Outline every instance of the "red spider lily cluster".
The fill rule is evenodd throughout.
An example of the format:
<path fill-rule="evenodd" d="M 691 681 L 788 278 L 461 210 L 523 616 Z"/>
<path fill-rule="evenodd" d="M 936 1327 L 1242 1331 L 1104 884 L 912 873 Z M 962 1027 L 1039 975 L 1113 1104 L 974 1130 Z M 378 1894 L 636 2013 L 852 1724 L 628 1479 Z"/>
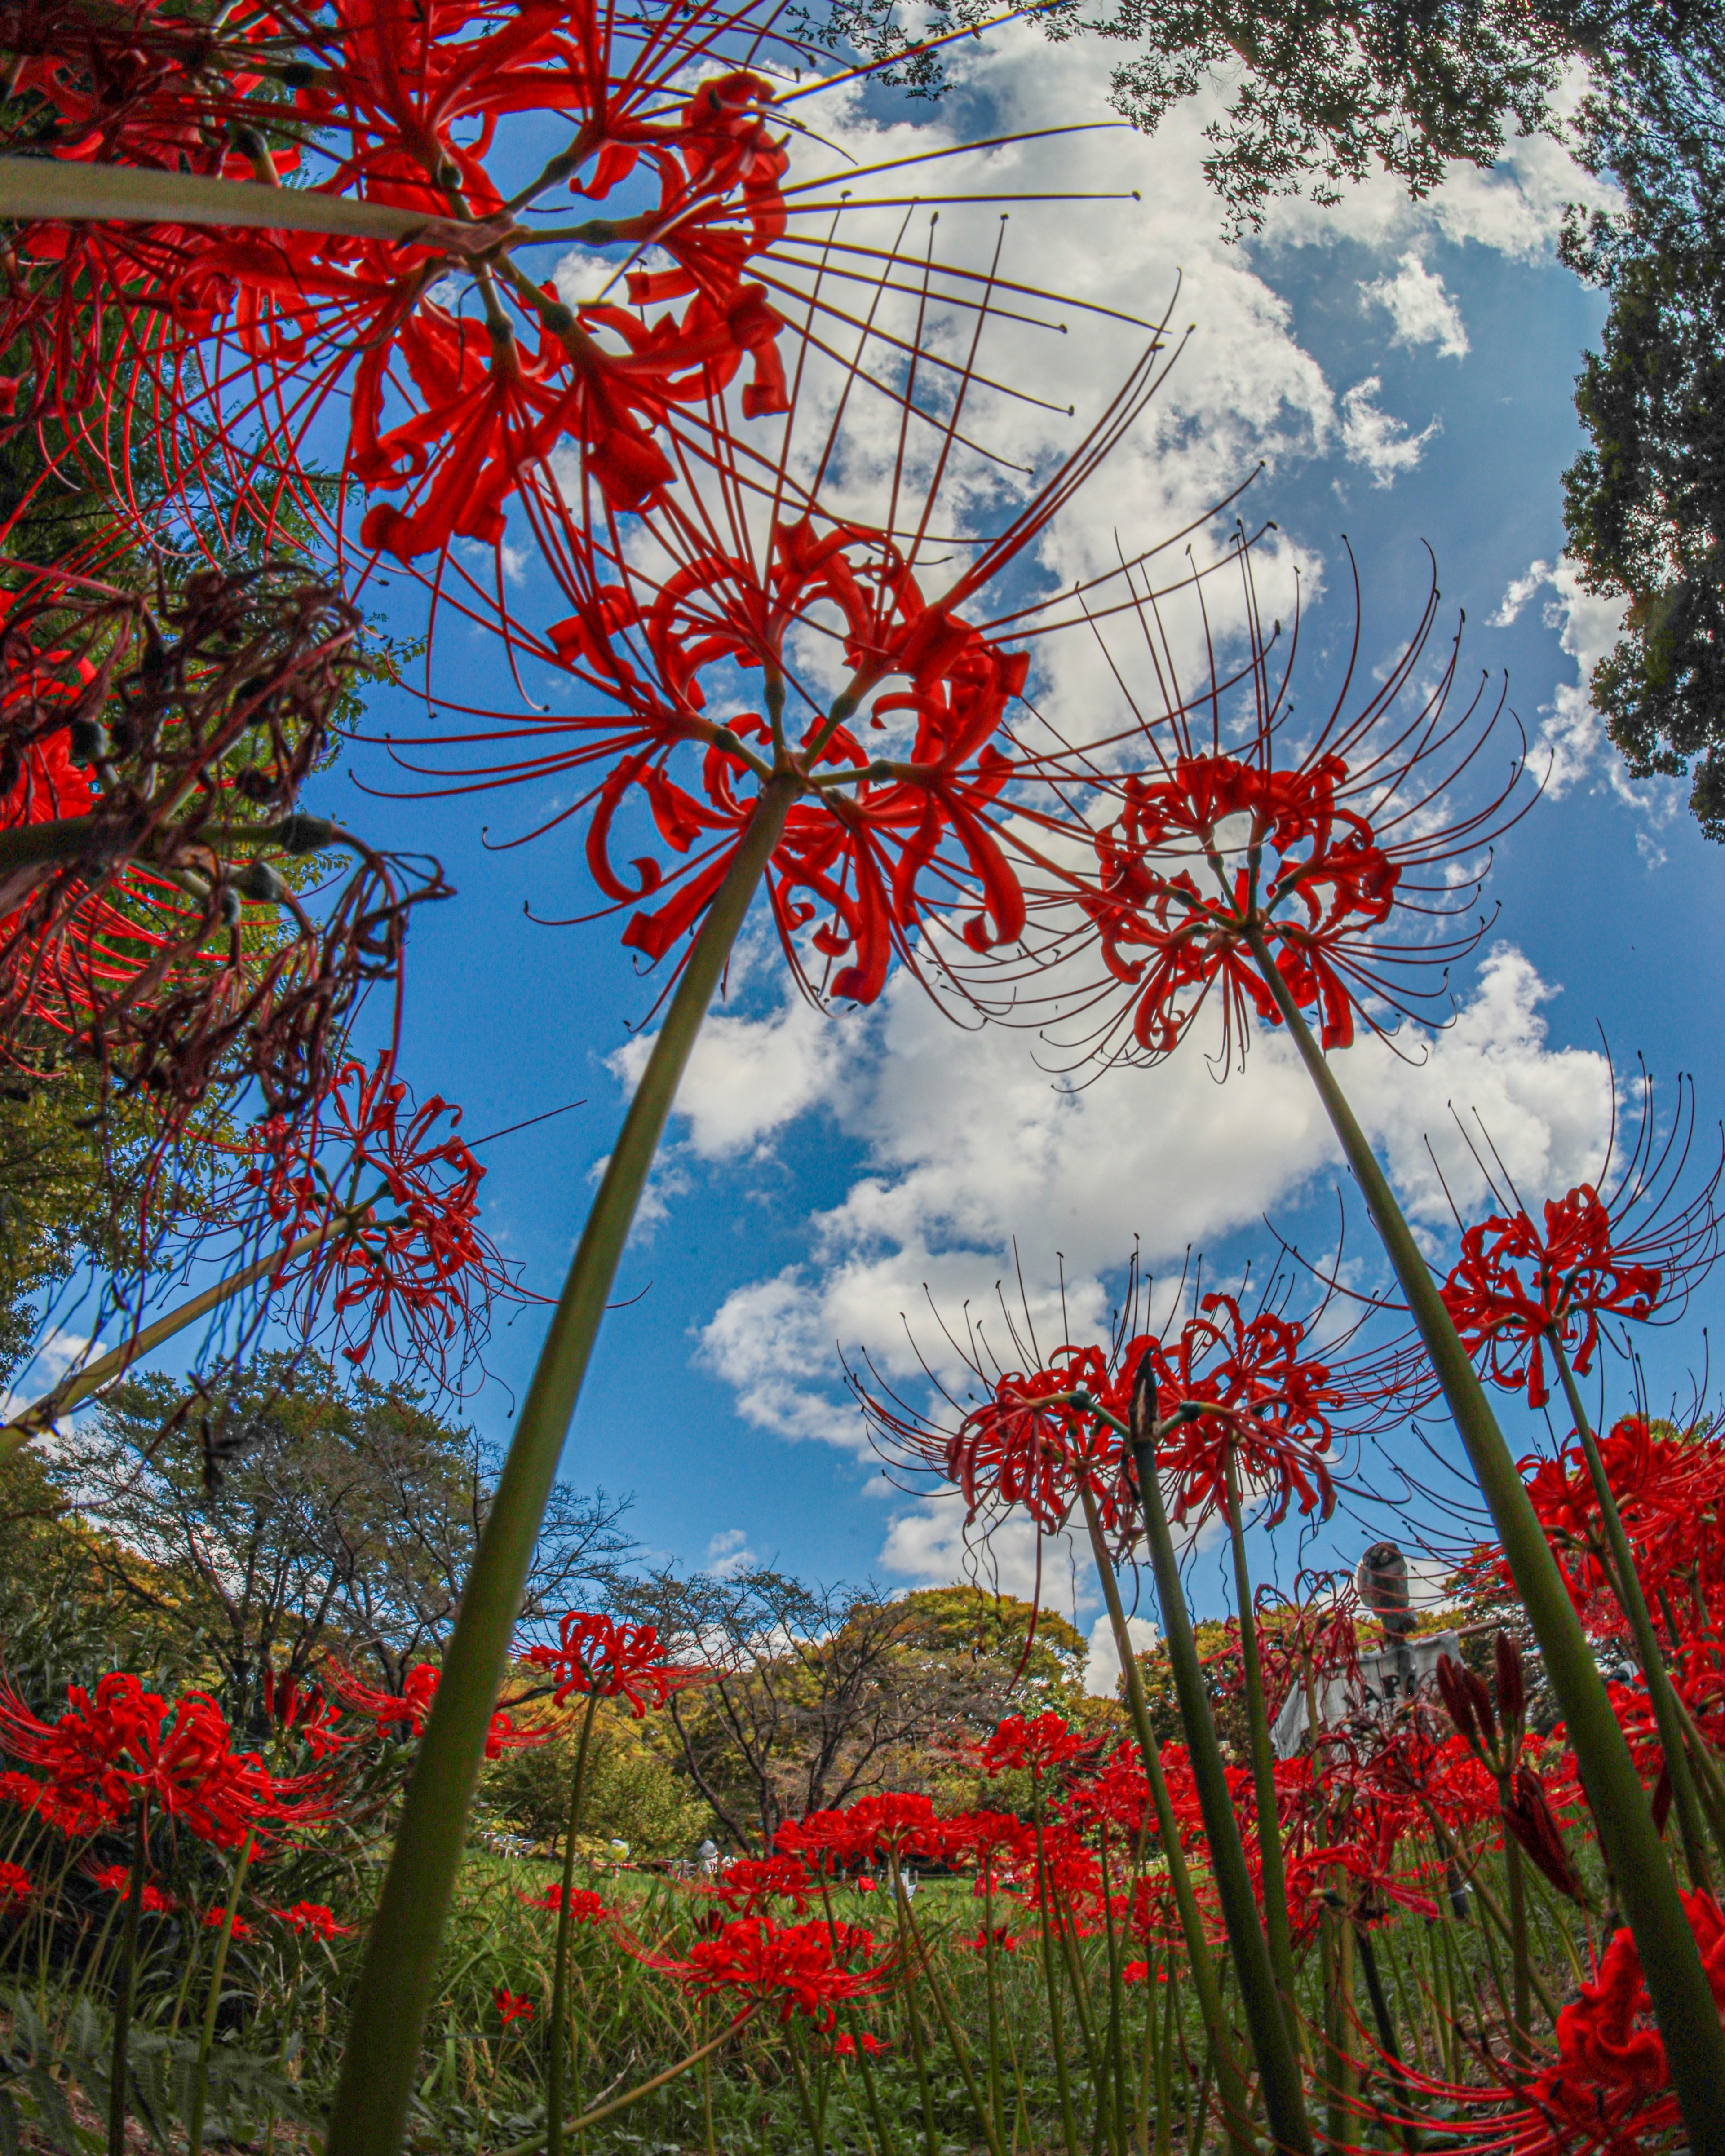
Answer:
<path fill-rule="evenodd" d="M 1271 979 L 1313 1021 L 1324 1048 L 1347 1047 L 1360 1024 L 1377 1033 L 1439 1004 L 1444 971 L 1476 946 L 1481 925 L 1465 923 L 1476 898 L 1491 840 L 1532 803 L 1519 762 L 1484 805 L 1456 810 L 1448 804 L 1491 739 L 1500 714 L 1479 693 L 1459 715 L 1449 708 L 1458 654 L 1453 649 L 1431 690 L 1419 686 L 1437 610 L 1435 585 L 1416 634 L 1373 693 L 1349 714 L 1357 646 L 1328 716 L 1290 737 L 1297 622 L 1285 654 L 1261 615 L 1251 556 L 1257 539 L 1241 536 L 1235 550 L 1241 579 L 1240 661 L 1188 697 L 1170 670 L 1157 598 L 1125 570 L 1123 593 L 1085 595 L 1085 608 L 1127 705 L 1127 725 L 1074 748 L 1065 776 L 1070 837 L 1091 856 L 1080 866 L 1055 848 L 1027 891 L 1035 988 L 1014 994 L 1014 1012 L 1061 1031 L 1083 1055 L 1155 1061 L 1175 1050 L 1214 993 L 1221 1001 L 1223 1061 L 1244 1055 L 1252 1025 L 1282 1022 Z M 1133 654 L 1111 639 L 1117 615 L 1156 665 L 1142 696 L 1132 687 Z M 1213 660 L 1225 635 L 1212 627 Z M 1101 973 L 1086 970 L 1093 949 Z"/>
<path fill-rule="evenodd" d="M 559 1620 L 559 1644 L 534 1643 L 523 1657 L 532 1668 L 548 1672 L 555 1681 L 555 1702 L 560 1707 L 576 1696 L 627 1699 L 637 1719 L 651 1707 L 662 1707 L 675 1693 L 693 1685 L 712 1681 L 712 1671 L 668 1660 L 653 1625 L 619 1623 L 598 1613 L 569 1611 Z"/>
<path fill-rule="evenodd" d="M 1625 1325 L 1674 1322 L 1686 1308 L 1691 1286 L 1709 1269 L 1718 1250 L 1714 1200 L 1724 1162 L 1716 1164 L 1686 1198 L 1681 1189 L 1694 1137 L 1693 1091 L 1684 1086 L 1662 1141 L 1657 1133 L 1651 1082 L 1643 1072 L 1638 1127 L 1606 1195 L 1588 1183 L 1544 1204 L 1543 1230 L 1512 1188 L 1497 1212 L 1463 1229 L 1460 1259 L 1444 1282 L 1442 1295 L 1464 1343 L 1488 1377 L 1507 1389 L 1525 1389 L 1530 1406 L 1543 1406 L 1548 1396 L 1545 1358 L 1560 1350 L 1578 1375 L 1589 1373 L 1602 1337 L 1620 1346 Z M 1606 1150 L 1608 1168 L 1617 1141 L 1615 1124 Z"/>
<path fill-rule="evenodd" d="M 326 1667 L 331 1690 L 347 1709 L 372 1720 L 375 1737 L 380 1741 L 401 1730 L 414 1738 L 422 1736 L 437 1692 L 441 1673 L 433 1664 L 418 1664 L 405 1673 L 399 1693 L 376 1686 L 332 1658 Z M 507 1750 L 533 1748 L 547 1741 L 549 1732 L 531 1728 L 517 1729 L 509 1712 L 500 1709 L 491 1718 L 485 1749 L 486 1758 L 497 1759 Z"/>
<path fill-rule="evenodd" d="M 1035 1369 L 991 1370 L 988 1347 L 974 1327 L 963 1352 L 970 1373 L 992 1396 L 983 1407 L 966 1407 L 937 1379 L 937 1389 L 957 1419 L 926 1414 L 871 1370 L 870 1384 L 849 1373 L 878 1451 L 919 1488 L 932 1478 L 954 1486 L 965 1499 L 968 1523 L 1021 1510 L 1044 1535 L 1060 1532 L 1086 1496 L 1111 1540 L 1128 1548 L 1140 1530 L 1136 1472 L 1123 1434 L 1141 1379 L 1153 1385 L 1158 1462 L 1176 1520 L 1225 1511 L 1230 1461 L 1245 1502 L 1262 1502 L 1266 1524 L 1279 1523 L 1293 1503 L 1327 1517 L 1337 1500 L 1333 1465 L 1340 1431 L 1354 1437 L 1394 1417 L 1404 1391 L 1407 1358 L 1399 1347 L 1368 1354 L 1351 1351 L 1358 1322 L 1333 1328 L 1334 1344 L 1314 1353 L 1312 1343 L 1328 1311 L 1328 1299 L 1298 1318 L 1287 1314 L 1288 1282 L 1271 1281 L 1249 1312 L 1238 1296 L 1199 1292 L 1194 1316 L 1142 1331 L 1132 1322 L 1151 1287 L 1134 1272 L 1115 1333 L 1106 1346 L 1063 1344 Z"/>
<path fill-rule="evenodd" d="M 443 1368 L 450 1352 L 465 1358 L 495 1295 L 511 1286 L 503 1261 L 478 1224 L 479 1187 L 485 1172 L 459 1134 L 460 1112 L 436 1095 L 416 1104 L 386 1052 L 370 1071 L 355 1061 L 342 1066 L 309 1122 L 272 1119 L 259 1126 L 249 1148 L 255 1158 L 243 1174 L 283 1253 L 271 1278 L 308 1333 L 327 1319 L 351 1361 L 367 1361 L 380 1337 L 392 1354 L 430 1368 Z"/>
<path fill-rule="evenodd" d="M 53 1725 L 42 1722 L 10 1689 L 0 1689 L 0 1747 L 42 1775 L 34 1808 L 78 1833 L 148 1813 L 218 1847 L 235 1848 L 260 1830 L 314 1822 L 327 1815 L 329 1794 L 321 1777 L 272 1778 L 254 1755 L 235 1751 L 228 1723 L 212 1699 L 194 1692 L 172 1707 L 127 1673 L 112 1673 L 100 1680 L 93 1696 L 80 1686 L 69 1687 L 67 1711 Z"/>
<path fill-rule="evenodd" d="M 819 1919 L 788 1926 L 758 1915 L 730 1921 L 712 1936 L 696 1939 L 682 1957 L 653 1952 L 619 1934 L 623 1944 L 644 1965 L 673 1978 L 691 1999 L 730 1996 L 775 2009 L 781 2021 L 798 2014 L 819 2031 L 831 2032 L 839 2007 L 863 2002 L 886 1991 L 895 1976 L 895 1957 L 877 1952 L 875 1938 L 863 1928 Z"/>

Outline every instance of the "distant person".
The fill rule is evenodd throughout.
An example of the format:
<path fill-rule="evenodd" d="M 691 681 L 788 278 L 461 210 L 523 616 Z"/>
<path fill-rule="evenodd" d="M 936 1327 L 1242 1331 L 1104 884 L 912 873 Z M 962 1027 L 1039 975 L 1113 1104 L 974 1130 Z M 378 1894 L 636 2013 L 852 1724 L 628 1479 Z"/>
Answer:
<path fill-rule="evenodd" d="M 718 1866 L 719 1852 L 716 1844 L 710 1838 L 704 1838 L 698 1846 L 696 1856 L 701 1871 L 706 1876 L 716 1876 Z"/>

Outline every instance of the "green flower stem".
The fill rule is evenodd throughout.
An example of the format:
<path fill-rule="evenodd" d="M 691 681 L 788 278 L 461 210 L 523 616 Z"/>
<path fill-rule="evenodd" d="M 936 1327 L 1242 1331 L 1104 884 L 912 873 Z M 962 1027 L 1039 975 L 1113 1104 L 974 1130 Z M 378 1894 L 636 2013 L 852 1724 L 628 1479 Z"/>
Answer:
<path fill-rule="evenodd" d="M 582 1724 L 572 1783 L 566 1833 L 561 1897 L 556 1936 L 551 2023 L 551 2048 L 547 2098 L 547 2156 L 562 2156 L 564 2070 L 570 2038 L 567 2025 L 570 1943 L 572 1928 L 571 1912 L 576 1856 L 576 1845 L 591 1736 L 600 1694 L 597 1687 L 590 1691 Z"/>
<path fill-rule="evenodd" d="M 193 2071 L 187 2136 L 187 2156 L 202 2156 L 209 2066 L 227 1956 L 232 1938 L 239 1903 L 254 1847 L 255 1830 L 249 1830 L 235 1866 L 213 1956 L 205 2010 Z"/>
<path fill-rule="evenodd" d="M 344 1216 L 296 1240 L 284 1250 L 269 1254 L 130 1336 L 119 1347 L 73 1373 L 0 1429 L 0 1464 L 18 1454 L 31 1440 L 51 1429 L 59 1419 L 168 1340 L 271 1273 L 351 1230 L 357 1216 Z"/>
<path fill-rule="evenodd" d="M 710 2057 L 752 2020 L 759 2010 L 759 2002 L 752 2002 L 718 2034 L 647 2081 L 564 2124 L 565 2135 L 577 2136 L 640 2101 Z M 536 2156 L 546 2145 L 548 2126 L 500 2152 L 500 2156 Z"/>
<path fill-rule="evenodd" d="M 1464 1863 L 1458 1845 L 1435 1810 L 1422 1799 L 1420 1804 L 1442 1851 L 1466 1881 L 1473 1899 L 1476 1900 L 1492 1928 L 1506 1943 L 1513 1944 L 1513 1928 L 1511 1920 L 1485 1881 L 1478 1876 L 1476 1866 Z M 1554 2025 L 1562 2008 L 1537 1964 L 1529 1961 L 1527 1972 L 1530 1986 Z"/>
<path fill-rule="evenodd" d="M 952 2050 L 991 2156 L 1005 2156 L 995 2114 L 983 2096 L 969 2051 L 907 1897 L 901 1896 L 906 1921 L 922 1971 L 926 1975 L 938 2016 Z"/>
<path fill-rule="evenodd" d="M 1358 1922 L 1355 1931 L 1357 1950 L 1389 2078 L 1406 2110 L 1412 2111 L 1413 2095 L 1405 2073 L 1394 2022 L 1384 1988 L 1368 1926 Z M 1422 2143 L 1417 2128 L 1408 2120 L 1400 2126 L 1400 2137 L 1409 2156 L 1417 2156 Z"/>
<path fill-rule="evenodd" d="M 1512 2055 L 1522 2064 L 1532 2058 L 1530 2007 L 1531 1964 L 1522 1851 L 1507 1829 L 1503 1836 L 1506 1877 L 1506 1896 L 1510 1932 L 1512 1998 L 1511 2036 Z"/>
<path fill-rule="evenodd" d="M 1618 1506 L 1562 1339 L 1554 1332 L 1548 1337 L 1599 1505 L 1611 1564 L 1611 1584 L 1628 1622 L 1652 1706 L 1672 1789 L 1686 1865 L 1693 1886 L 1712 1895 L 1712 1884 L 1706 1853 L 1706 1834 L 1673 1685 L 1662 1654 Z"/>
<path fill-rule="evenodd" d="M 1187 1949 L 1190 1971 L 1210 2050 L 1216 2061 L 1222 2118 L 1230 2151 L 1240 2156 L 1252 2145 L 1243 2125 L 1247 2115 L 1245 2092 L 1234 2051 L 1233 2037 L 1223 2010 L 1216 1969 L 1194 1892 L 1149 1714 L 1137 1659 L 1132 1648 L 1118 1584 L 1091 1491 L 1080 1487 L 1092 1551 L 1127 1686 L 1128 1705 L 1152 1793 L 1158 1832 Z"/>
<path fill-rule="evenodd" d="M 145 1799 L 138 1811 L 121 1948 L 120 1967 L 114 2005 L 115 2022 L 110 2060 L 107 2156 L 126 2156 L 129 2037 L 135 1999 L 138 1937 L 146 1869 L 148 1802 Z"/>
<path fill-rule="evenodd" d="M 1228 1523 L 1233 1556 L 1236 1600 L 1240 1618 L 1242 1666 L 1257 1815 L 1266 1932 L 1292 2042 L 1297 2050 L 1302 2047 L 1273 1758 L 1255 1613 L 1245 1538 L 1239 1472 L 1233 1444 L 1225 1444 L 1224 1462 Z"/>
<path fill-rule="evenodd" d="M 1033 1819 L 1040 1906 L 1039 1932 L 1042 1964 L 1048 2006 L 1050 2041 L 1067 2156 L 1078 2156 L 1078 2134 L 1065 2050 L 1064 2023 L 1055 1970 L 1054 1948 L 1050 1933 L 1050 1892 L 1046 1862 L 1040 1776 L 1032 1767 Z"/>
<path fill-rule="evenodd" d="M 1676 1887 L 1635 1767 L 1568 1590 L 1478 1378 L 1375 1155 L 1279 970 L 1259 927 L 1249 934 L 1256 963 L 1319 1094 L 1400 1284 L 1493 1521 L 1559 1702 L 1609 1866 L 1636 1944 L 1693 2156 L 1725 2156 L 1725 2034 Z"/>
<path fill-rule="evenodd" d="M 800 782 L 790 775 L 766 788 L 691 951 L 606 1169 L 550 1327 L 490 1507 L 429 1721 L 408 1785 L 401 1824 L 352 2004 L 351 2032 L 331 2122 L 326 2156 L 395 2156 L 403 2138 L 444 1925 L 465 1845 L 467 1816 L 544 1509 L 614 1277 L 676 1091 L 760 880 L 780 836 Z"/>
<path fill-rule="evenodd" d="M 471 256 L 498 244 L 510 231 L 506 220 L 465 223 L 311 191 L 131 167 L 113 167 L 60 159 L 0 157 L 0 218 L 23 220 L 126 222 L 317 232 L 339 236 L 407 241 Z"/>
<path fill-rule="evenodd" d="M 896 1849 L 888 1851 L 888 1888 L 894 1907 L 901 1962 L 906 1971 L 904 2003 L 923 2119 L 927 2156 L 940 2156 L 939 2140 L 934 2118 L 932 2093 L 928 2077 L 923 2031 L 916 2002 L 916 1964 L 909 1950 L 906 1928 L 907 1902 L 902 1890 Z"/>
<path fill-rule="evenodd" d="M 1313 2143 L 1307 2112 L 1301 2074 L 1250 1876 L 1160 1487 L 1154 1411 L 1155 1392 L 1145 1363 L 1132 1398 L 1132 1446 L 1149 1554 L 1163 1619 L 1164 1632 L 1216 1885 L 1273 2139 L 1285 2156 L 1312 2156 Z"/>

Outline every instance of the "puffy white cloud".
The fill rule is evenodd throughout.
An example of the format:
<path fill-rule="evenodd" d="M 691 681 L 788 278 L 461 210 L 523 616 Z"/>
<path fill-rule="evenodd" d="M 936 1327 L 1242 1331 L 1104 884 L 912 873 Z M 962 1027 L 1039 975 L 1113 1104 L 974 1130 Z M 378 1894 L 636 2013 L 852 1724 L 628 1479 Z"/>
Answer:
<path fill-rule="evenodd" d="M 1534 741 L 1536 768 L 1549 766 L 1545 791 L 1556 800 L 1584 781 L 1609 787 L 1617 797 L 1665 820 L 1675 808 L 1678 791 L 1671 781 L 1630 781 L 1607 737 L 1603 718 L 1592 701 L 1591 680 L 1594 670 L 1615 644 L 1625 616 L 1626 600 L 1591 593 L 1584 588 L 1579 563 L 1565 554 L 1554 565 L 1541 559 L 1508 586 L 1492 624 L 1508 627 L 1541 590 L 1550 591 L 1543 612 L 1545 626 L 1558 631 L 1562 651 L 1575 663 L 1577 680 L 1557 683 L 1552 700 L 1540 707 L 1541 723 Z"/>
<path fill-rule="evenodd" d="M 1081 1088 L 1050 1079 L 1022 1033 L 957 1031 L 907 982 L 891 989 L 838 1109 L 841 1127 L 865 1147 L 865 1167 L 839 1203 L 811 1221 L 803 1258 L 729 1295 L 701 1334 L 701 1355 L 749 1420 L 789 1438 L 816 1438 L 867 1455 L 860 1413 L 839 1388 L 837 1356 L 865 1350 L 877 1377 L 920 1399 L 927 1365 L 952 1383 L 964 1373 L 946 1333 L 972 1325 L 1003 1361 L 1015 1358 L 999 1292 L 1047 1342 L 1101 1337 L 1111 1311 L 1107 1283 L 1138 1242 L 1147 1264 L 1177 1272 L 1189 1248 L 1209 1245 L 1339 1178 L 1339 1153 L 1316 1096 L 1284 1037 L 1255 1038 L 1245 1069 L 1217 1083 L 1198 1042 L 1153 1071 L 1114 1071 Z M 1368 1038 L 1337 1060 L 1352 1101 L 1422 1231 L 1440 1234 L 1450 1207 L 1476 1208 L 1486 1186 L 1457 1116 L 1478 1140 L 1481 1130 L 1530 1201 L 1599 1173 L 1610 1122 L 1609 1070 L 1600 1053 L 1550 1045 L 1543 1007 L 1553 993 L 1521 952 L 1501 944 L 1486 957 L 1452 1026 L 1430 1035 L 1410 1029 L 1396 1047 Z M 882 1561 L 917 1577 L 962 1554 L 962 1517 L 937 1505 L 900 1517 Z M 1010 1582 L 1019 1591 L 1035 1554 L 1027 1534 Z"/>
<path fill-rule="evenodd" d="M 1106 1613 L 1093 1622 L 1089 1636 L 1086 1666 L 1086 1691 L 1094 1697 L 1114 1697 L 1122 1667 L 1111 1624 Z M 1127 1620 L 1128 1641 L 1137 1654 L 1148 1651 L 1160 1644 L 1161 1630 L 1147 1619 L 1129 1615 Z"/>
<path fill-rule="evenodd" d="M 820 1014 L 799 998 L 790 998 L 763 1019 L 749 1019 L 720 1010 L 708 1015 L 679 1094 L 679 1113 L 688 1120 L 687 1146 L 698 1158 L 714 1161 L 750 1152 L 793 1118 L 822 1101 L 835 1099 L 861 1022 L 849 1013 Z M 654 1036 L 638 1036 L 608 1060 L 608 1068 L 631 1091 L 645 1065 Z"/>
<path fill-rule="evenodd" d="M 1442 275 L 1427 270 L 1416 251 L 1403 254 L 1396 275 L 1360 285 L 1365 299 L 1380 303 L 1389 312 L 1394 326 L 1391 342 L 1409 346 L 1435 343 L 1440 357 L 1464 357 L 1471 347 L 1458 304 L 1446 289 Z"/>
<path fill-rule="evenodd" d="M 1381 377 L 1373 374 L 1346 392 L 1341 401 L 1341 429 L 1343 449 L 1350 460 L 1365 465 L 1376 487 L 1390 488 L 1399 475 L 1418 466 L 1428 442 L 1442 431 L 1440 420 L 1435 416 L 1419 435 L 1409 435 L 1406 423 L 1380 409 L 1376 402 L 1382 391 Z"/>
<path fill-rule="evenodd" d="M 736 1527 L 714 1534 L 707 1543 L 704 1569 L 716 1578 L 726 1578 L 747 1572 L 757 1563 L 757 1553 L 748 1547 L 746 1531 Z"/>

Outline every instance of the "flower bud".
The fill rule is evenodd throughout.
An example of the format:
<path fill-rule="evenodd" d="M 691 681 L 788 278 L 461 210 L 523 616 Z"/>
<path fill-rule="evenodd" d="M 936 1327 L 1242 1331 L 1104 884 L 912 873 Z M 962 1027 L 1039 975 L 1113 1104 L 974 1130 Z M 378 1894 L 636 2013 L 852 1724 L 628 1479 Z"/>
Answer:
<path fill-rule="evenodd" d="M 1518 1645 L 1510 1634 L 1500 1630 L 1495 1637 L 1495 1673 L 1497 1711 L 1512 1745 L 1518 1740 L 1525 1722 L 1526 1696 L 1522 1656 Z"/>

